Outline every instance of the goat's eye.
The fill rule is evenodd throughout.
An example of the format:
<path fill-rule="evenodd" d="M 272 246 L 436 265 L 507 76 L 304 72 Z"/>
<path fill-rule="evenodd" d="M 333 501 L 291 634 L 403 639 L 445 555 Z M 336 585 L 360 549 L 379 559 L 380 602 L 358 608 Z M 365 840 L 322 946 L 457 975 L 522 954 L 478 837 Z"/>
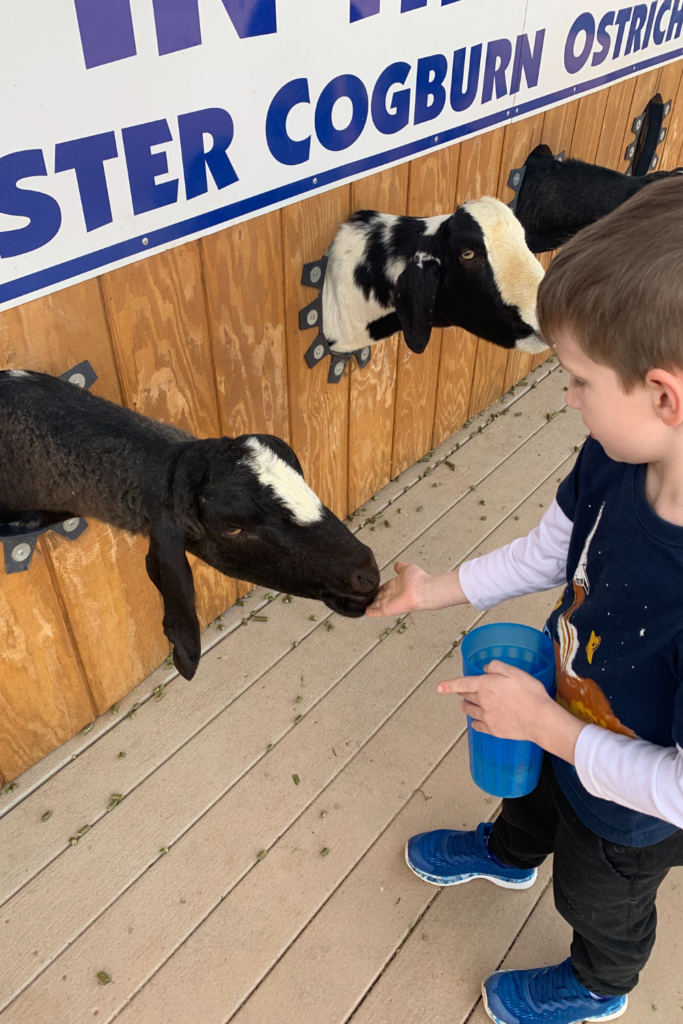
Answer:
<path fill-rule="evenodd" d="M 475 258 L 475 253 L 473 250 L 469 249 L 464 251 L 460 254 L 462 259 L 466 260 L 470 260 Z"/>
<path fill-rule="evenodd" d="M 243 532 L 241 528 L 233 527 L 223 531 L 225 536 L 237 536 Z"/>

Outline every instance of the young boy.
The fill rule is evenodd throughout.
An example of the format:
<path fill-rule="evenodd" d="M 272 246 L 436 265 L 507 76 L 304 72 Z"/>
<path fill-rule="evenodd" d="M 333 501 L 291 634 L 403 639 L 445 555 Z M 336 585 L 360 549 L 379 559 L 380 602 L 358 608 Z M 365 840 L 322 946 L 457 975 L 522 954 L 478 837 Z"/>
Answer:
<path fill-rule="evenodd" d="M 566 404 L 579 411 L 591 435 L 538 527 L 527 536 L 442 576 L 429 576 L 415 565 L 396 563 L 397 576 L 382 588 L 368 615 L 391 615 L 470 602 L 483 611 L 508 598 L 567 584 L 545 627 L 557 650 L 557 700 L 529 675 L 495 660 L 483 675 L 442 682 L 439 692 L 461 694 L 463 710 L 477 721 L 475 728 L 505 738 L 534 741 L 547 751 L 538 788 L 525 797 L 503 801 L 501 817 L 470 832 L 443 830 L 415 835 L 406 846 L 407 865 L 421 878 L 436 885 L 455 885 L 480 877 L 510 889 L 532 886 L 540 864 L 554 852 L 554 893 L 557 910 L 574 927 L 570 958 L 551 968 L 495 972 L 483 982 L 484 1006 L 496 1024 L 569 1024 L 621 1017 L 655 942 L 657 889 L 672 866 L 683 865 L 683 426 L 683 176 L 653 184 L 604 219 L 575 236 L 558 255 L 539 288 L 539 326 L 571 376 Z"/>

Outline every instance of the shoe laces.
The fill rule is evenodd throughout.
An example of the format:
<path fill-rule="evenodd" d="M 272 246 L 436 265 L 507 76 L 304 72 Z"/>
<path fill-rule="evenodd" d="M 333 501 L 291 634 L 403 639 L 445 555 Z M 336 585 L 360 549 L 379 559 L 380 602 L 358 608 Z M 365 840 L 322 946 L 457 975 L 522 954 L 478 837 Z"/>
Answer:
<path fill-rule="evenodd" d="M 525 994 L 528 1000 L 537 1011 L 567 1006 L 591 996 L 580 984 L 574 975 L 570 958 L 561 963 L 538 971 L 526 973 L 521 977 L 522 984 L 526 990 Z"/>
<path fill-rule="evenodd" d="M 460 857 L 464 856 L 481 857 L 482 852 L 481 847 L 484 846 L 485 853 L 488 855 L 488 851 L 485 843 L 485 825 L 482 824 L 474 831 L 453 832 L 448 836 L 446 844 L 446 852 L 451 857 Z"/>

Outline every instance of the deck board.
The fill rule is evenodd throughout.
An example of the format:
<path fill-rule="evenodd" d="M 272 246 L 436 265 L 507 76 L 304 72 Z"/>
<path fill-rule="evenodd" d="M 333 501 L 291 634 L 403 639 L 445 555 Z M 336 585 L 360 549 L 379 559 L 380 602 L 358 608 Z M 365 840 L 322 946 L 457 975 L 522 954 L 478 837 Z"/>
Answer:
<path fill-rule="evenodd" d="M 132 1024 L 290 1024 L 480 1021 L 480 977 L 504 960 L 567 946 L 544 888 L 548 877 L 527 894 L 509 894 L 482 883 L 443 892 L 416 880 L 402 862 L 404 840 L 416 830 L 450 823 L 467 828 L 496 813 L 498 802 L 479 791 L 469 778 L 463 720 L 456 703 L 437 695 L 435 682 L 457 672 L 460 660 L 452 644 L 477 622 L 510 619 L 540 625 L 553 601 L 553 593 L 518 599 L 484 615 L 469 607 L 408 616 L 408 632 L 379 637 L 398 620 L 344 620 L 316 602 L 272 600 L 260 589 L 203 633 L 204 655 L 192 684 L 163 665 L 86 735 L 76 737 L 24 774 L 0 808 L 0 891 L 3 970 L 0 976 L 0 1024 L 77 1024 L 93 1020 Z M 586 433 L 576 413 L 561 414 L 567 377 L 552 360 L 384 489 L 349 524 L 375 551 L 385 579 L 398 556 L 441 572 L 520 535 L 537 523 Z M 661 920 L 670 970 L 674 966 L 675 914 Z M 643 1021 L 653 988 L 647 971 L 636 1005 Z M 241 625 L 242 618 L 264 607 L 269 622 Z M 73 848 L 67 838 L 86 823 L 93 827 Z M 105 812 L 112 791 L 125 797 L 115 811 Z M 678 980 L 665 999 L 672 1020 Z M 114 984 L 99 986 L 96 974 L 104 969 Z M 153 687 L 166 684 L 163 701 L 155 701 Z M 672 881 L 669 903 L 683 902 Z M 132 720 L 126 717 L 134 703 L 142 704 Z"/>

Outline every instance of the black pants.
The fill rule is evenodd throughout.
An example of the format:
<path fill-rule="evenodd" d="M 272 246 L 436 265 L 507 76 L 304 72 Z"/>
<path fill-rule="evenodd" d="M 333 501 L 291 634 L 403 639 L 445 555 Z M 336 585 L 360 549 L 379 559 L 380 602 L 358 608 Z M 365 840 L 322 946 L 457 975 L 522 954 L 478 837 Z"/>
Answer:
<path fill-rule="evenodd" d="M 550 853 L 554 853 L 553 885 L 556 909 L 574 930 L 571 953 L 574 972 L 581 983 L 594 992 L 605 995 L 621 995 L 634 988 L 654 946 L 657 918 L 655 902 L 658 889 L 671 867 L 683 864 L 683 831 L 679 830 L 670 837 L 656 844 L 643 847 L 622 846 L 601 838 L 581 822 L 557 782 L 550 759 L 546 755 L 539 784 L 531 794 L 521 798 L 503 801 L 502 813 L 496 821 L 489 842 L 489 850 L 504 863 L 519 868 L 538 867 Z"/>

